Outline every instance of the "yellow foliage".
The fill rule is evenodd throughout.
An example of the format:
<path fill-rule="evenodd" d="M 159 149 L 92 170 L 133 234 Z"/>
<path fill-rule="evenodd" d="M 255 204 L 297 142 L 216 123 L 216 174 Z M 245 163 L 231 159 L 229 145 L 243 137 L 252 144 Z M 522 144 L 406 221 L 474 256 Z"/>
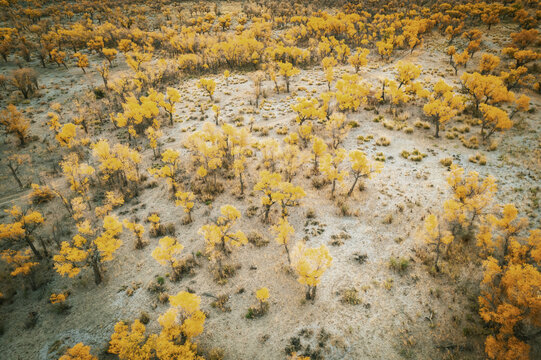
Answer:
<path fill-rule="evenodd" d="M 198 83 L 197 86 L 205 91 L 209 96 L 211 101 L 213 100 L 213 95 L 215 90 L 216 84 L 214 80 L 213 79 L 209 79 L 201 78 Z"/>
<path fill-rule="evenodd" d="M 212 224 L 203 225 L 197 232 L 205 238 L 207 252 L 212 260 L 217 261 L 220 271 L 222 266 L 221 261 L 226 254 L 231 251 L 230 246 L 237 247 L 248 243 L 245 234 L 241 231 L 232 232 L 232 228 L 241 216 L 240 212 L 233 205 L 223 205 L 220 209 L 221 216 Z"/>
<path fill-rule="evenodd" d="M 90 346 L 86 346 L 82 343 L 79 343 L 72 347 L 67 350 L 66 349 L 66 354 L 60 357 L 59 360 L 98 360 L 98 358 L 90 354 Z"/>
<path fill-rule="evenodd" d="M 300 73 L 300 70 L 292 65 L 291 63 L 287 62 L 282 62 L 278 61 L 277 64 L 279 69 L 278 73 L 283 76 L 284 80 L 286 83 L 286 90 L 289 94 L 290 80 L 291 77 Z"/>
<path fill-rule="evenodd" d="M 434 85 L 434 92 L 430 95 L 429 102 L 423 106 L 424 113 L 430 117 L 436 126 L 436 132 L 435 136 L 439 138 L 439 133 L 440 125 L 444 124 L 450 120 L 460 112 L 463 110 L 465 100 L 462 96 L 454 94 L 451 87 L 441 80 Z"/>
<path fill-rule="evenodd" d="M 168 113 L 170 120 L 170 125 L 174 124 L 173 123 L 173 117 L 175 110 L 175 104 L 179 102 L 180 100 L 180 93 L 176 89 L 169 87 L 168 87 L 166 91 L 166 97 L 161 97 L 160 100 L 159 105 L 163 107 L 166 112 Z"/>
<path fill-rule="evenodd" d="M 332 265 L 332 258 L 326 246 L 322 245 L 317 248 L 306 248 L 303 243 L 299 243 L 293 253 L 293 265 L 298 275 L 298 281 L 302 284 L 307 285 L 308 289 L 307 294 L 307 299 L 314 299 L 316 288 L 325 272 Z"/>
<path fill-rule="evenodd" d="M 489 138 L 494 132 L 504 130 L 511 128 L 513 124 L 508 115 L 506 111 L 491 105 L 485 104 L 480 104 L 479 108 L 483 116 L 481 123 L 482 124 L 481 131 L 481 135 L 485 140 Z M 485 134 L 485 129 L 487 131 Z"/>
<path fill-rule="evenodd" d="M 261 302 L 267 302 L 269 297 L 269 292 L 268 288 L 264 287 L 259 289 L 256 291 L 256 298 Z"/>
<path fill-rule="evenodd" d="M 302 125 L 305 121 L 313 119 L 324 119 L 326 114 L 320 106 L 318 100 L 314 98 L 308 98 L 301 97 L 296 99 L 296 103 L 291 105 L 292 110 L 297 113 L 296 121 Z"/>
<path fill-rule="evenodd" d="M 85 68 L 87 68 L 89 65 L 88 56 L 84 54 L 77 52 L 78 53 L 74 53 L 72 56 L 77 59 L 77 66 L 81 68 L 82 69 L 84 73 L 86 73 Z"/>
<path fill-rule="evenodd" d="M 489 73 L 493 71 L 498 66 L 500 62 L 500 58 L 498 56 L 486 53 L 484 54 L 483 54 L 479 64 L 479 69 L 483 75 L 484 74 Z"/>
<path fill-rule="evenodd" d="M 367 66 L 367 57 L 369 53 L 369 49 L 359 48 L 357 48 L 356 52 L 351 55 L 348 59 L 349 64 L 353 66 L 355 69 L 355 73 L 358 73 L 359 69 L 363 66 Z"/>
<path fill-rule="evenodd" d="M 25 275 L 31 274 L 33 268 L 40 263 L 29 261 L 32 257 L 30 249 L 23 251 L 17 251 L 9 249 L 1 252 L 0 255 L 3 261 L 4 261 L 11 266 L 12 270 L 9 274 L 14 277 L 20 274 Z"/>
<path fill-rule="evenodd" d="M 13 104 L 9 104 L 6 108 L 0 111 L 0 125 L 2 125 L 7 133 L 10 133 L 16 135 L 21 145 L 25 145 L 29 132 L 30 124 L 28 120 L 24 116 Z"/>
<path fill-rule="evenodd" d="M 333 197 L 337 181 L 341 183 L 348 174 L 346 170 L 340 170 L 340 166 L 346 156 L 346 152 L 344 148 L 339 148 L 335 150 L 334 154 L 327 153 L 322 156 L 319 168 L 321 172 L 325 175 L 328 180 L 332 182 L 332 189 L 331 194 Z"/>
<path fill-rule="evenodd" d="M 324 141 L 324 140 L 319 137 L 315 136 L 313 136 L 312 141 L 312 149 L 311 147 L 312 154 L 312 158 L 314 162 L 314 170 L 316 173 L 319 172 L 319 160 L 327 151 L 327 145 Z"/>
<path fill-rule="evenodd" d="M 290 225 L 286 217 L 281 217 L 276 225 L 271 228 L 272 232 L 276 234 L 276 241 L 278 244 L 283 245 L 286 251 L 287 256 L 289 265 L 291 262 L 290 255 L 288 245 L 294 232 L 294 228 Z"/>
<path fill-rule="evenodd" d="M 122 231 L 122 224 L 115 216 L 105 216 L 103 223 L 103 230 L 100 235 L 90 241 L 84 236 L 89 236 L 93 234 L 89 222 L 78 227 L 79 233 L 73 237 L 71 243 L 66 241 L 62 242 L 59 254 L 53 257 L 54 263 L 54 267 L 58 273 L 64 276 L 74 277 L 79 274 L 82 268 L 89 266 L 93 268 L 96 284 L 101 283 L 100 263 L 113 260 L 113 253 L 120 247 L 123 242 L 117 237 Z"/>
<path fill-rule="evenodd" d="M 109 214 L 114 208 L 120 206 L 124 204 L 124 199 L 122 194 L 111 191 L 107 192 L 105 198 L 103 205 L 95 208 L 95 212 L 96 216 L 100 218 L 105 216 Z"/>
<path fill-rule="evenodd" d="M 481 214 L 484 209 L 490 204 L 497 189 L 495 178 L 489 175 L 484 180 L 480 181 L 478 173 L 473 171 L 464 176 L 464 169 L 459 167 L 455 164 L 451 164 L 451 172 L 448 177 L 447 181 L 453 192 L 453 197 L 444 203 L 445 219 L 452 222 L 457 222 L 463 226 L 471 227 Z"/>
<path fill-rule="evenodd" d="M 160 239 L 159 246 L 154 249 L 152 253 L 152 257 L 159 263 L 162 265 L 167 265 L 168 263 L 174 268 L 178 262 L 177 258 L 181 253 L 184 248 L 184 246 L 177 242 L 177 240 L 168 236 L 167 236 Z"/>
<path fill-rule="evenodd" d="M 399 88 L 404 85 L 409 85 L 411 82 L 419 77 L 421 73 L 421 67 L 408 62 L 399 61 L 395 67 L 397 71 L 396 79 L 399 84 Z"/>
<path fill-rule="evenodd" d="M 52 293 L 49 299 L 52 305 L 53 304 L 60 304 L 64 303 L 67 299 L 68 295 L 67 293 L 60 293 L 58 294 Z"/>
<path fill-rule="evenodd" d="M 129 147 L 129 146 L 117 143 L 111 149 L 108 140 L 103 139 L 92 145 L 94 158 L 96 156 L 100 163 L 99 169 L 103 180 L 108 181 L 116 181 L 122 184 L 126 181 L 130 181 L 137 182 L 139 178 L 138 167 L 142 160 L 140 153 L 136 150 Z"/>
<path fill-rule="evenodd" d="M 136 238 L 136 243 L 135 247 L 139 249 L 143 247 L 144 245 L 143 235 L 145 231 L 144 226 L 138 223 L 134 222 L 130 222 L 126 220 L 123 221 L 124 226 L 134 234 Z"/>
<path fill-rule="evenodd" d="M 383 167 L 383 163 L 378 161 L 372 161 L 367 158 L 364 152 L 360 150 L 353 150 L 349 152 L 349 156 L 351 167 L 351 173 L 354 178 L 354 182 L 348 193 L 349 197 L 352 193 L 358 180 L 363 177 L 370 178 L 372 174 L 381 172 Z"/>
<path fill-rule="evenodd" d="M 441 225 L 439 219 L 433 214 L 429 214 L 425 219 L 424 229 L 423 236 L 427 244 L 433 245 L 435 249 L 436 255 L 434 266 L 437 271 L 439 271 L 439 267 L 438 262 L 442 251 L 442 246 L 448 247 L 454 241 L 454 237 L 450 231 L 441 230 Z"/>
<path fill-rule="evenodd" d="M 474 73 L 464 73 L 461 77 L 462 83 L 468 92 L 477 110 L 481 103 L 489 104 L 493 105 L 499 103 L 512 101 L 514 97 L 513 93 L 509 92 L 503 83 L 502 79 L 499 77 L 491 75 L 482 75 L 476 72 Z"/>
<path fill-rule="evenodd" d="M 176 193 L 180 167 L 180 154 L 177 150 L 167 149 L 162 154 L 161 160 L 164 165 L 159 168 L 152 168 L 148 169 L 149 173 L 156 178 L 165 178 L 171 187 L 173 193 Z"/>
<path fill-rule="evenodd" d="M 186 214 L 188 214 L 188 216 L 191 222 L 191 212 L 194 206 L 194 202 L 195 196 L 192 192 L 185 192 L 179 191 L 175 193 L 175 199 L 176 197 L 175 205 L 177 206 L 181 206 Z"/>
<path fill-rule="evenodd" d="M 369 85 L 361 81 L 361 77 L 356 74 L 344 74 L 341 79 L 337 81 L 335 96 L 341 110 L 346 111 L 357 111 L 361 104 L 366 104 L 370 89 Z"/>

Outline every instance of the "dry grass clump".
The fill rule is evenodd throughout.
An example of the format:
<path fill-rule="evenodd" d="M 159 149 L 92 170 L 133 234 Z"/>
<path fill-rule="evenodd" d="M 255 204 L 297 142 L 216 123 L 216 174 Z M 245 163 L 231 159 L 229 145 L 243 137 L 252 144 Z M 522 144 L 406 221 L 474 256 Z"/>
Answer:
<path fill-rule="evenodd" d="M 421 152 L 417 149 L 415 149 L 411 152 L 404 150 L 400 153 L 401 157 L 408 159 L 412 161 L 419 162 L 425 157 L 428 155 L 426 154 Z"/>
<path fill-rule="evenodd" d="M 476 163 L 480 165 L 486 165 L 487 161 L 486 156 L 478 152 L 476 154 L 469 157 L 469 161 L 473 163 Z"/>
<path fill-rule="evenodd" d="M 250 231 L 247 235 L 248 242 L 252 244 L 257 247 L 262 247 L 268 245 L 269 241 L 266 237 L 265 237 L 258 231 L 253 230 L 255 231 Z"/>
<path fill-rule="evenodd" d="M 376 141 L 376 145 L 381 146 L 389 146 L 391 142 L 387 137 L 383 136 Z"/>
<path fill-rule="evenodd" d="M 350 288 L 352 289 L 346 289 L 342 291 L 341 295 L 341 299 L 340 299 L 342 303 L 352 305 L 358 305 L 362 303 L 362 299 L 358 297 L 358 290 L 354 288 Z"/>
<path fill-rule="evenodd" d="M 453 162 L 453 159 L 451 157 L 448 157 L 440 159 L 440 164 L 446 167 L 450 167 Z"/>

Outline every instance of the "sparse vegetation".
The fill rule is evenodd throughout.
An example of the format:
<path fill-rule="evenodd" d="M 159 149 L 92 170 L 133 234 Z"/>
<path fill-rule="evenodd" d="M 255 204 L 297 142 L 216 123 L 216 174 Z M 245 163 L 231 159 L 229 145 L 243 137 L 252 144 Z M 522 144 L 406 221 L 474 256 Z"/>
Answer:
<path fill-rule="evenodd" d="M 539 141 L 540 68 L 539 3 L 531 0 L 501 1 L 320 1 L 96 1 L 70 2 L 0 0 L 0 355 L 7 359 L 237 359 L 251 358 L 324 359 L 405 358 L 523 360 L 540 358 L 540 241 L 539 183 L 541 172 Z"/>

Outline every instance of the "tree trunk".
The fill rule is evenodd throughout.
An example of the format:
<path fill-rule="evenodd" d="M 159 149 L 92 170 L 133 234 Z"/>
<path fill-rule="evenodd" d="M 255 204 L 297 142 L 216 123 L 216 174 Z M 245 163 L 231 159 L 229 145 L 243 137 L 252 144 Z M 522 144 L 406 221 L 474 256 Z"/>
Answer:
<path fill-rule="evenodd" d="M 314 300 L 316 295 L 316 286 L 308 286 L 306 293 L 306 300 Z"/>
<path fill-rule="evenodd" d="M 353 192 L 358 180 L 360 176 L 356 175 L 355 178 L 354 182 L 348 193 L 348 196 L 351 196 L 352 192 Z"/>
<path fill-rule="evenodd" d="M 22 146 L 24 147 L 26 143 L 26 137 L 24 133 L 25 132 L 17 132 L 17 136 L 20 142 L 20 146 Z"/>
<path fill-rule="evenodd" d="M 270 205 L 265 205 L 266 208 L 265 209 L 264 221 L 267 223 L 268 223 L 269 217 L 269 215 L 271 207 Z"/>
<path fill-rule="evenodd" d="M 42 237 L 40 236 L 38 237 L 41 245 L 43 249 L 43 253 L 45 257 L 49 257 L 49 255 L 44 241 Z"/>
<path fill-rule="evenodd" d="M 309 286 L 308 285 L 305 296 L 306 300 L 311 300 L 311 287 Z"/>
<path fill-rule="evenodd" d="M 92 262 L 92 266 L 94 274 L 95 284 L 98 285 L 101 283 L 103 279 L 101 271 L 99 266 L 98 259 L 93 259 Z"/>
<path fill-rule="evenodd" d="M 481 136 L 483 140 L 485 140 L 485 136 L 484 132 L 485 128 L 485 121 L 482 121 L 481 132 Z"/>
<path fill-rule="evenodd" d="M 440 248 L 441 240 L 439 240 L 436 247 L 436 251 L 435 268 L 438 273 L 440 270 L 438 264 L 439 259 L 440 255 Z"/>
<path fill-rule="evenodd" d="M 24 187 L 21 181 L 17 175 L 16 172 L 17 168 L 16 170 L 11 163 L 7 163 L 9 164 L 7 165 L 11 171 L 12 174 L 21 189 Z"/>
<path fill-rule="evenodd" d="M 32 290 L 34 291 L 38 288 L 37 287 L 34 277 L 34 273 L 32 270 L 29 275 L 28 273 L 28 279 Z"/>
<path fill-rule="evenodd" d="M 243 182 L 242 173 L 239 174 L 240 183 L 241 191 L 241 195 L 244 195 L 244 186 Z"/>
<path fill-rule="evenodd" d="M 287 244 L 284 244 L 284 245 L 286 252 L 289 266 L 290 264 L 291 266 L 291 262 L 289 250 Z"/>
<path fill-rule="evenodd" d="M 26 242 L 29 246 L 36 257 L 41 260 L 42 258 L 42 256 L 36 248 L 33 243 L 30 239 L 29 236 L 25 236 L 25 240 Z"/>

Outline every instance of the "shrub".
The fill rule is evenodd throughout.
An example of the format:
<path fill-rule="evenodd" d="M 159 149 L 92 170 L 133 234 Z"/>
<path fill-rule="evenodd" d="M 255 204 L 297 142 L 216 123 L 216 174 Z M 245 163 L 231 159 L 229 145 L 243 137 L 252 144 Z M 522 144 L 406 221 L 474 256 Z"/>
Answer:
<path fill-rule="evenodd" d="M 219 295 L 211 304 L 211 307 L 216 308 L 222 311 L 223 312 L 230 312 L 231 308 L 230 307 L 226 305 L 229 299 L 229 295 L 225 294 L 221 294 L 223 295 Z"/>
<path fill-rule="evenodd" d="M 139 319 L 141 323 L 145 325 L 149 323 L 150 321 L 150 317 L 147 312 L 142 312 Z"/>
<path fill-rule="evenodd" d="M 362 303 L 362 301 L 358 296 L 358 291 L 354 288 L 350 288 L 352 289 L 347 289 L 342 291 L 342 293 L 341 302 L 347 304 L 353 305 L 357 305 Z"/>
<path fill-rule="evenodd" d="M 410 264 L 409 260 L 405 258 L 401 257 L 399 258 L 391 257 L 389 260 L 389 268 L 399 273 L 404 273 L 408 268 Z"/>
<path fill-rule="evenodd" d="M 266 246 L 269 242 L 269 240 L 263 236 L 260 232 L 256 231 L 252 231 L 247 234 L 247 236 L 248 242 L 252 244 L 257 247 L 261 247 Z"/>
<path fill-rule="evenodd" d="M 452 163 L 453 162 L 451 157 L 448 157 L 440 159 L 440 164 L 447 167 L 450 167 Z"/>
<path fill-rule="evenodd" d="M 27 68 L 23 68 L 15 70 L 12 74 L 11 81 L 12 85 L 18 89 L 23 95 L 25 99 L 28 99 L 30 95 L 34 94 L 39 88 L 38 82 L 38 78 L 37 74 L 33 69 Z"/>
<path fill-rule="evenodd" d="M 383 136 L 376 141 L 376 145 L 381 146 L 389 146 L 390 144 L 390 140 L 387 138 Z"/>

